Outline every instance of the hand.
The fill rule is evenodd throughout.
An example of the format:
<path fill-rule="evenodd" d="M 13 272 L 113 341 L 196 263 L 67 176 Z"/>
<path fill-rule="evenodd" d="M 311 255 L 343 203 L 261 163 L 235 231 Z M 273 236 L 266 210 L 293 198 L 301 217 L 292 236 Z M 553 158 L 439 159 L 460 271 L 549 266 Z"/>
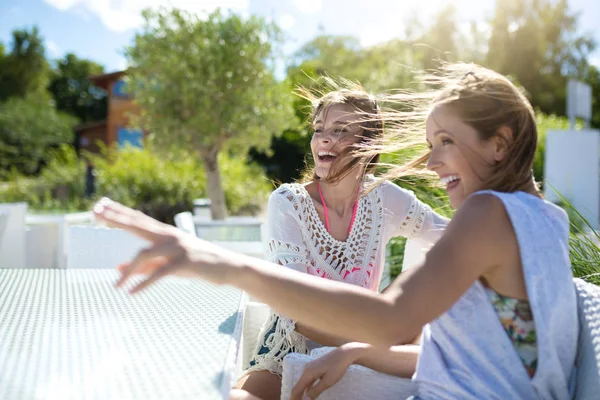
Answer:
<path fill-rule="evenodd" d="M 312 400 L 316 399 L 322 392 L 334 385 L 340 380 L 354 361 L 358 359 L 363 345 L 359 343 L 348 343 L 333 350 L 327 354 L 307 364 L 302 375 L 292 390 L 291 397 L 292 400 L 302 400 L 304 395 L 308 396 Z"/>
<path fill-rule="evenodd" d="M 104 198 L 93 208 L 96 218 L 109 224 L 127 231 L 149 241 L 151 246 L 140 251 L 133 260 L 118 266 L 118 270 L 122 275 L 117 283 L 118 287 L 123 285 L 134 274 L 144 274 L 149 276 L 130 291 L 132 294 L 147 287 L 166 275 L 197 276 L 217 284 L 224 284 L 228 282 L 228 278 L 236 268 L 236 254 L 184 232 L 172 226 L 160 222 L 140 212 Z"/>

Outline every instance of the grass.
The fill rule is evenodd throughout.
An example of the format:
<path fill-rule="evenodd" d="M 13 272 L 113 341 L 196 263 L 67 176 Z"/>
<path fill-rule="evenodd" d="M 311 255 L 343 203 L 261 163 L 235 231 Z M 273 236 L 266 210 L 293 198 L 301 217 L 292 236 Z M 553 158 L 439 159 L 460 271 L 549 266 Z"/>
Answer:
<path fill-rule="evenodd" d="M 558 193 L 561 198 L 562 207 L 568 212 L 571 223 L 571 229 L 569 241 L 570 253 L 570 258 L 574 276 L 581 278 L 593 284 L 600 285 L 600 232 L 596 231 L 581 213 L 562 195 Z"/>

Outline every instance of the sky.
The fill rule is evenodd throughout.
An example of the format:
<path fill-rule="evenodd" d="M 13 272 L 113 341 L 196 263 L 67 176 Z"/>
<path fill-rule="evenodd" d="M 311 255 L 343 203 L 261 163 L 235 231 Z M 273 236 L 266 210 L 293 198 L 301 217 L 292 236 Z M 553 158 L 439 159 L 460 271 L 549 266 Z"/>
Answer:
<path fill-rule="evenodd" d="M 136 31 L 141 25 L 140 10 L 146 7 L 173 6 L 197 13 L 209 11 L 217 7 L 228 8 L 244 15 L 259 15 L 276 21 L 286 34 L 285 54 L 290 55 L 302 45 L 320 33 L 350 35 L 357 37 L 363 45 L 367 46 L 402 36 L 404 24 L 409 16 L 416 15 L 424 25 L 450 0 L 216 0 L 0 0 L 0 40 L 8 48 L 12 30 L 38 26 L 45 41 L 47 56 L 52 59 L 61 58 L 66 52 L 73 52 L 79 57 L 93 60 L 103 65 L 107 72 L 121 70 L 127 66 L 122 50 L 131 43 Z M 569 0 L 570 10 L 580 13 L 579 22 L 580 31 L 592 34 L 600 46 L 600 0 Z M 472 20 L 484 21 L 492 17 L 495 0 L 454 0 L 458 12 L 459 22 L 465 26 Z M 600 48 L 592 54 L 591 62 L 600 66 Z"/>

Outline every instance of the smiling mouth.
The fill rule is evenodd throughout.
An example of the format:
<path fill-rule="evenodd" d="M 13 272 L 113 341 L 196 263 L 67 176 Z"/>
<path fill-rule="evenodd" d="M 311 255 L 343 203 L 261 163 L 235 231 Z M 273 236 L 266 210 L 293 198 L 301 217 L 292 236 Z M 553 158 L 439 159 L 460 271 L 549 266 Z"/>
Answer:
<path fill-rule="evenodd" d="M 440 179 L 443 185 L 444 184 L 445 186 L 447 191 L 451 190 L 455 188 L 459 185 L 461 178 L 457 175 L 450 175 Z"/>
<path fill-rule="evenodd" d="M 337 155 L 336 153 L 330 152 L 318 152 L 318 160 L 325 163 L 332 162 L 336 159 Z"/>

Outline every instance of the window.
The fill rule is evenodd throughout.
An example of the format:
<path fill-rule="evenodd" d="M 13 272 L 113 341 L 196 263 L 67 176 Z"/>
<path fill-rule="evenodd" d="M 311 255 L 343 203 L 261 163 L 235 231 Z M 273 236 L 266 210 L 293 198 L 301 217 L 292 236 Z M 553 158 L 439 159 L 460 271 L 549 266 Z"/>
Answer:
<path fill-rule="evenodd" d="M 131 146 L 140 148 L 142 147 L 143 135 L 142 131 L 124 128 L 119 128 L 117 134 L 118 147 L 122 148 L 128 145 Z"/>
<path fill-rule="evenodd" d="M 113 87 L 113 95 L 117 97 L 127 97 L 129 96 L 127 92 L 127 85 L 125 81 L 123 80 L 119 80 L 117 81 L 116 81 Z"/>

